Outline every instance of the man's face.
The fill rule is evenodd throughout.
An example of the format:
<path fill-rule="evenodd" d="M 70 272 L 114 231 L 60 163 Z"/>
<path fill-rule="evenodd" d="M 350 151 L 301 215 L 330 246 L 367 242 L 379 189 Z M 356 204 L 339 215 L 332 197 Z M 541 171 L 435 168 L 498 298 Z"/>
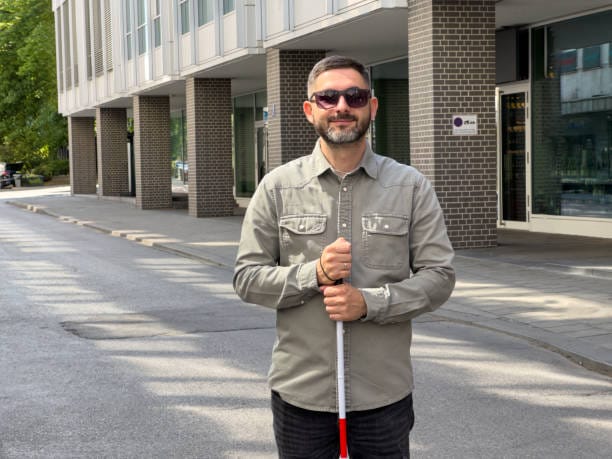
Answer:
<path fill-rule="evenodd" d="M 328 143 L 336 145 L 353 143 L 362 139 L 368 130 L 370 122 L 374 118 L 377 108 L 377 100 L 373 98 L 369 99 L 363 107 L 353 108 L 347 103 L 346 96 L 342 95 L 338 100 L 337 104 L 329 108 L 320 108 L 314 100 L 304 102 L 304 113 L 322 139 Z M 318 93 L 331 90 L 344 91 L 350 88 L 368 89 L 368 85 L 357 71 L 349 68 L 345 69 L 335 69 L 324 72 L 318 76 L 310 93 Z"/>

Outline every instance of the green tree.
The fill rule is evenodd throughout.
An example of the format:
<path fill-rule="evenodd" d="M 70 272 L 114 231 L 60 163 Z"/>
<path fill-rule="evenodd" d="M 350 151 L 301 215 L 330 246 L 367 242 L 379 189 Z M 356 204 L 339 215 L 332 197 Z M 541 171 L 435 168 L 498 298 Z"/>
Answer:
<path fill-rule="evenodd" d="M 57 149 L 67 144 L 66 123 L 63 117 L 57 113 L 57 96 L 54 29 L 54 18 L 50 0 L 0 0 L 0 160 L 9 161 L 24 161 L 26 169 L 31 169 L 46 161 L 55 159 Z"/>

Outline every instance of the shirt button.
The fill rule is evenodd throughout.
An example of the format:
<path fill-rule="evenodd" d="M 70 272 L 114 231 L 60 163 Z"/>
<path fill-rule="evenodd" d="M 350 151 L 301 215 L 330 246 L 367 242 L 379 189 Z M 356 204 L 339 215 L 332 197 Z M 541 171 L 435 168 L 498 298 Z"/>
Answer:
<path fill-rule="evenodd" d="M 389 229 L 389 225 L 387 224 L 385 224 L 384 227 L 385 229 Z"/>
<path fill-rule="evenodd" d="M 347 224 L 346 223 L 342 223 L 341 227 L 342 226 L 344 228 L 348 227 L 347 226 Z"/>
<path fill-rule="evenodd" d="M 302 231 L 303 230 L 305 229 L 305 225 L 302 224 L 298 226 L 298 229 Z"/>

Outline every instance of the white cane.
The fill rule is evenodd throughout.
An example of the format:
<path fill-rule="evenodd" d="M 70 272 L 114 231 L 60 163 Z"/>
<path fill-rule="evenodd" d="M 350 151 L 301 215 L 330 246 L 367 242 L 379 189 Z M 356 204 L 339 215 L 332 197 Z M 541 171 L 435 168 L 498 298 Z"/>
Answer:
<path fill-rule="evenodd" d="M 339 420 L 340 454 L 339 458 L 348 458 L 347 445 L 346 411 L 344 373 L 344 329 L 342 321 L 336 321 L 336 328 L 337 354 L 337 390 L 338 398 Z"/>

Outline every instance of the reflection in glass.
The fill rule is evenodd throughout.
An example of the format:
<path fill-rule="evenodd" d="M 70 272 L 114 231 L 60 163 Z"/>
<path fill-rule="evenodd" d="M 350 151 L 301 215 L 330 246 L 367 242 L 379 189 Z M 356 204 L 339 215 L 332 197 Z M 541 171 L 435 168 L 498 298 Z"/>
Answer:
<path fill-rule="evenodd" d="M 383 64 L 372 67 L 371 76 L 374 94 L 379 100 L 379 108 L 371 129 L 373 150 L 380 154 L 393 158 L 399 162 L 410 165 L 409 107 L 408 100 L 408 63 L 406 59 L 396 61 Z"/>
<path fill-rule="evenodd" d="M 612 12 L 609 11 L 532 30 L 532 83 L 533 105 L 532 109 L 533 157 L 533 203 L 534 213 L 570 216 L 612 218 L 612 29 L 609 25 L 612 21 Z"/>
<path fill-rule="evenodd" d="M 267 99 L 265 93 L 257 93 L 234 98 L 233 118 L 234 126 L 234 161 L 236 197 L 251 197 L 254 191 L 263 171 L 261 167 L 264 160 L 263 153 L 264 132 L 263 128 L 256 128 L 256 122 L 263 120 L 263 114 Z"/>

